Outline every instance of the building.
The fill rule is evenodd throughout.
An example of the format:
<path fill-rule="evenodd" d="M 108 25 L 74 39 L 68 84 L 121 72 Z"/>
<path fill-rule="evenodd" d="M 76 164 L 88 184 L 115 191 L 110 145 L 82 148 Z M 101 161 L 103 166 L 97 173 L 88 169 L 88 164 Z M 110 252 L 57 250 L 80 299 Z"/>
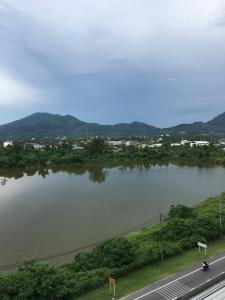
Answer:
<path fill-rule="evenodd" d="M 157 148 L 162 146 L 162 144 L 160 143 L 156 143 L 149 146 L 151 148 Z"/>
<path fill-rule="evenodd" d="M 7 141 L 3 142 L 3 147 L 13 146 L 13 142 L 11 141 Z"/>
<path fill-rule="evenodd" d="M 125 144 L 125 146 L 138 146 L 139 144 L 139 142 L 137 141 L 129 140 L 131 141 L 126 141 Z"/>
<path fill-rule="evenodd" d="M 181 145 L 187 145 L 191 143 L 191 141 L 185 140 L 181 140 Z"/>
<path fill-rule="evenodd" d="M 33 144 L 34 149 L 37 150 L 43 150 L 45 147 L 45 145 L 37 144 Z"/>
<path fill-rule="evenodd" d="M 124 143 L 121 141 L 108 141 L 107 143 L 113 146 L 120 146 Z"/>
<path fill-rule="evenodd" d="M 224 146 L 225 144 L 225 140 L 223 139 L 219 140 L 218 143 L 222 146 Z"/>
<path fill-rule="evenodd" d="M 207 141 L 194 141 L 190 143 L 190 145 L 191 147 L 196 146 L 209 146 L 210 143 Z"/>
<path fill-rule="evenodd" d="M 75 144 L 72 146 L 72 149 L 76 151 L 82 150 L 85 148 L 83 146 L 79 146 Z"/>

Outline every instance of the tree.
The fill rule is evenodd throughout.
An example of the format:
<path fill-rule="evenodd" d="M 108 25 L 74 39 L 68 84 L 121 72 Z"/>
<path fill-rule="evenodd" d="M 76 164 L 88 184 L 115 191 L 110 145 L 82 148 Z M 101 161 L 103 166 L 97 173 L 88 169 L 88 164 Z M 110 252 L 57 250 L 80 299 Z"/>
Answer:
<path fill-rule="evenodd" d="M 109 147 L 108 146 L 104 140 L 99 138 L 96 138 L 94 139 L 88 143 L 87 148 L 87 149 L 89 153 L 89 154 L 94 155 L 100 155 L 107 151 Z"/>
<path fill-rule="evenodd" d="M 184 205 L 180 204 L 179 204 L 175 206 L 172 205 L 170 208 L 169 215 L 170 218 L 179 218 L 184 219 L 188 218 L 192 216 L 192 208 L 190 208 Z"/>

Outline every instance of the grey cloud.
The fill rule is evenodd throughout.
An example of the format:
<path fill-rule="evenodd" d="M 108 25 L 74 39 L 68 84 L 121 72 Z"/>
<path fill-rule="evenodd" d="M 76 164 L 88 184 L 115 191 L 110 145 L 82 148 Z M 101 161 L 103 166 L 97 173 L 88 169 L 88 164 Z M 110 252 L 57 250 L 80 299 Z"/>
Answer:
<path fill-rule="evenodd" d="M 0 38 L 2 42 L 0 50 L 0 67 L 15 78 L 46 93 L 45 105 L 41 104 L 34 109 L 51 111 L 53 102 L 56 113 L 73 113 L 83 119 L 107 122 L 141 120 L 156 123 L 171 122 L 167 120 L 177 108 L 189 119 L 193 117 L 189 107 L 201 110 L 200 114 L 205 114 L 204 103 L 207 109 L 211 107 L 208 103 L 218 103 L 218 110 L 223 108 L 222 100 L 225 93 L 223 79 L 225 75 L 225 52 L 224 31 L 217 27 L 224 23 L 224 11 L 218 13 L 218 8 L 225 0 L 205 0 L 182 2 L 187 7 L 182 8 L 180 0 L 147 1 L 143 0 L 108 1 L 108 9 L 98 0 L 93 1 L 83 0 L 56 2 L 54 6 L 54 16 L 52 13 L 52 1 L 45 0 L 35 1 L 20 0 L 16 3 L 0 0 Z M 208 24 L 213 18 L 215 27 L 209 32 Z M 202 12 L 202 5 L 207 13 Z M 186 101 L 191 102 L 187 108 Z M 173 4 L 174 12 L 170 9 Z"/>
<path fill-rule="evenodd" d="M 224 27 L 225 25 L 225 6 L 223 10 L 221 13 L 220 12 L 218 19 L 217 17 L 215 24 L 216 22 L 216 26 L 220 27 Z"/>

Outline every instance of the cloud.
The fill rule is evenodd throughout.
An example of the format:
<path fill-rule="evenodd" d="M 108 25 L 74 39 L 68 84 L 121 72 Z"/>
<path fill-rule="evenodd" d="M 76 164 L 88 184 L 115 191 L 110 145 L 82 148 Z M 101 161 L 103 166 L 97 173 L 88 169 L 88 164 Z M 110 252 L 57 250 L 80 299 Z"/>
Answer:
<path fill-rule="evenodd" d="M 21 82 L 17 81 L 9 76 L 8 74 L 1 72 L 0 73 L 0 106 L 4 107 L 13 106 L 23 106 L 28 104 L 32 104 L 32 102 L 36 100 L 39 93 L 33 88 L 32 88 Z"/>
<path fill-rule="evenodd" d="M 225 110 L 221 100 L 225 95 L 223 79 L 225 75 L 225 32 L 223 27 L 225 0 L 156 0 L 67 0 L 63 1 L 45 0 L 24 0 L 14 1 L 0 0 L 0 69 L 6 71 L 1 75 L 5 96 L 0 94 L 0 106 L 4 103 L 13 103 L 21 108 L 20 112 L 24 111 L 22 107 L 35 103 L 28 111 L 34 110 L 73 114 L 84 120 L 110 123 L 138 120 L 162 125 L 163 122 L 170 122 L 170 108 L 175 110 L 179 99 L 179 107 L 185 116 L 186 101 L 198 110 L 199 103 L 210 102 L 219 110 Z M 12 91 L 9 86 L 16 86 Z M 173 123 L 177 121 L 173 117 Z"/>
<path fill-rule="evenodd" d="M 218 18 L 216 20 L 216 25 L 219 27 L 225 27 L 225 8 L 224 8 L 221 13 L 220 13 Z"/>

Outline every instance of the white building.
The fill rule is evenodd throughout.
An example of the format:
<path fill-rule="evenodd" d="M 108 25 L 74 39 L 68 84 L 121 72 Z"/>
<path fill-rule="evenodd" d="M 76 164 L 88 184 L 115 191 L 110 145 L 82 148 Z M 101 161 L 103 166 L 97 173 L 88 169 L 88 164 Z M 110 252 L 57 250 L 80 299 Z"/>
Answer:
<path fill-rule="evenodd" d="M 37 144 L 33 144 L 34 149 L 37 150 L 41 150 L 45 148 L 45 145 Z"/>
<path fill-rule="evenodd" d="M 139 144 L 139 142 L 137 141 L 130 140 L 132 141 L 127 141 L 125 142 L 125 146 L 138 146 Z"/>
<path fill-rule="evenodd" d="M 79 146 L 75 144 L 72 146 L 72 149 L 76 151 L 82 150 L 85 148 L 83 146 Z"/>
<path fill-rule="evenodd" d="M 119 146 L 123 144 L 123 142 L 121 141 L 108 141 L 108 145 L 109 144 L 113 146 Z"/>
<path fill-rule="evenodd" d="M 225 145 L 225 140 L 223 139 L 222 139 L 218 141 L 219 144 L 223 146 Z"/>
<path fill-rule="evenodd" d="M 171 147 L 176 147 L 181 146 L 181 143 L 171 143 Z"/>
<path fill-rule="evenodd" d="M 186 140 L 182 140 L 181 143 L 181 145 L 186 145 L 191 143 L 191 141 Z"/>
<path fill-rule="evenodd" d="M 3 142 L 3 147 L 13 146 L 13 142 L 11 141 L 7 141 Z"/>
<path fill-rule="evenodd" d="M 207 141 L 194 141 L 190 143 L 190 146 L 193 147 L 194 145 L 197 146 L 209 146 L 210 143 Z"/>
<path fill-rule="evenodd" d="M 151 148 L 157 148 L 162 146 L 162 144 L 160 143 L 156 143 L 149 146 Z"/>

